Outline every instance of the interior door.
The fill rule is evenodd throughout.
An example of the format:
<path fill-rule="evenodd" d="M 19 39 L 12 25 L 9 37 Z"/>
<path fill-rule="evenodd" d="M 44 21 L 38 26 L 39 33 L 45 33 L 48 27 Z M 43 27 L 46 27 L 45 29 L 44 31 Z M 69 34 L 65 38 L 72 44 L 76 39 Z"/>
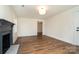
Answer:
<path fill-rule="evenodd" d="M 73 19 L 74 28 L 73 39 L 75 44 L 78 45 L 79 45 L 79 12 L 75 12 L 74 15 L 74 21 Z"/>

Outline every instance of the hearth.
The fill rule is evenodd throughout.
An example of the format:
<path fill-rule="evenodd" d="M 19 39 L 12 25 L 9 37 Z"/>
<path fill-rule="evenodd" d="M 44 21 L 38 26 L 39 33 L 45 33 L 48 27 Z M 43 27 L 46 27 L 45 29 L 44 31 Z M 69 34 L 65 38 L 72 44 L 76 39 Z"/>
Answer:
<path fill-rule="evenodd" d="M 13 26 L 14 24 L 10 22 L 3 19 L 0 19 L 0 54 L 4 54 L 9 48 L 13 43 L 13 34 L 12 36 L 13 32 Z"/>

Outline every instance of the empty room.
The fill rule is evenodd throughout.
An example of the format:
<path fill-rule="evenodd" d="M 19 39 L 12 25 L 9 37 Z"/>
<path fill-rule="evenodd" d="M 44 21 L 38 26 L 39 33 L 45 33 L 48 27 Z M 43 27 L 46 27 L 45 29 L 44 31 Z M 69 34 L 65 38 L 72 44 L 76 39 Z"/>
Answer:
<path fill-rule="evenodd" d="M 79 52 L 79 35 L 78 37 L 79 33 L 79 5 L 0 5 L 0 54 L 78 54 Z"/>

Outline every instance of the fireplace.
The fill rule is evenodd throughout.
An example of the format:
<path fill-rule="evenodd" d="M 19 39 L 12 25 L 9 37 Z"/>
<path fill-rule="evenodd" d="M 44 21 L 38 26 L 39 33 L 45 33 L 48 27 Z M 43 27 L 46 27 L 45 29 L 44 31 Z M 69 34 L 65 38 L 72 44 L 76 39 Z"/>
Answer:
<path fill-rule="evenodd" d="M 13 26 L 14 24 L 10 22 L 3 19 L 0 19 L 0 54 L 4 54 L 9 48 L 13 43 L 13 34 L 12 36 L 13 32 L 12 34 L 13 30 Z"/>

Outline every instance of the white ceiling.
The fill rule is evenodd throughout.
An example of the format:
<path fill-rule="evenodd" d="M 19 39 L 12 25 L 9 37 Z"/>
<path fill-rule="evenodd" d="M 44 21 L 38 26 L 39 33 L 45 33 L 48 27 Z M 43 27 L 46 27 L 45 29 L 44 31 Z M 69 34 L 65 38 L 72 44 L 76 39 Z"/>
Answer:
<path fill-rule="evenodd" d="M 62 12 L 69 9 L 76 6 L 73 5 L 49 5 L 47 6 L 46 4 L 47 9 L 48 9 L 46 14 L 44 15 L 39 15 L 38 10 L 37 9 L 38 5 L 24 5 L 24 7 L 21 6 L 23 5 L 17 5 L 13 6 L 13 7 L 18 17 L 23 17 L 32 18 L 41 19 L 45 19 L 50 18 L 50 17 Z"/>

